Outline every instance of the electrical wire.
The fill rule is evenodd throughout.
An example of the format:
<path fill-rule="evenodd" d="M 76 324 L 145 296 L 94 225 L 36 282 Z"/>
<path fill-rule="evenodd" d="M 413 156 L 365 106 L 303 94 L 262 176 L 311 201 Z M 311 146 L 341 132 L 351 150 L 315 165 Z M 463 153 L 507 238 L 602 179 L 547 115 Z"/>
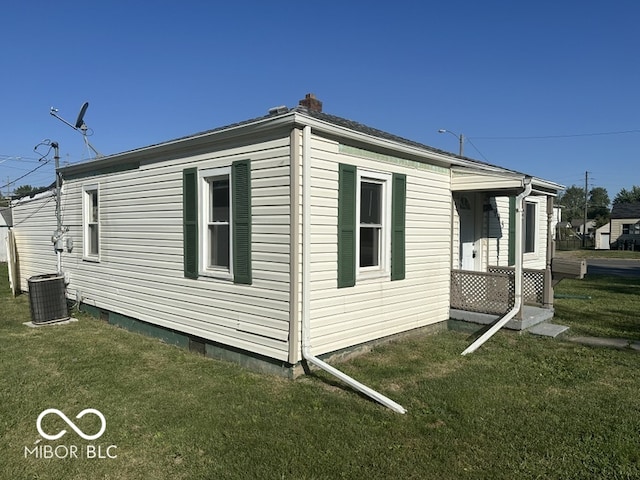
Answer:
<path fill-rule="evenodd" d="M 473 137 L 474 139 L 491 140 L 518 140 L 541 139 L 566 138 L 579 137 L 604 136 L 611 135 L 619 135 L 640 133 L 640 129 L 634 129 L 632 130 L 588 133 L 574 134 L 554 135 L 532 136 L 506 136 L 484 137 Z"/>
<path fill-rule="evenodd" d="M 4 185 L 0 185 L 0 191 L 21 180 L 49 163 L 53 159 L 45 159 L 50 154 L 53 147 L 48 139 L 44 141 L 35 146 L 33 150 L 37 152 L 37 148 L 43 145 L 48 146 L 49 148 L 46 153 L 42 155 L 38 160 L 41 163 L 36 167 L 30 171 L 23 175 L 15 179 Z M 44 162 L 41 161 L 44 160 Z"/>
<path fill-rule="evenodd" d="M 19 177 L 4 185 L 0 185 L 0 190 L 2 190 L 6 188 L 33 173 L 42 167 L 48 164 L 53 159 L 47 159 L 39 165 L 27 173 Z"/>
<path fill-rule="evenodd" d="M 489 163 L 489 161 L 476 146 L 468 137 L 465 137 L 465 139 L 468 143 L 472 145 L 472 146 L 477 152 L 485 161 Z"/>

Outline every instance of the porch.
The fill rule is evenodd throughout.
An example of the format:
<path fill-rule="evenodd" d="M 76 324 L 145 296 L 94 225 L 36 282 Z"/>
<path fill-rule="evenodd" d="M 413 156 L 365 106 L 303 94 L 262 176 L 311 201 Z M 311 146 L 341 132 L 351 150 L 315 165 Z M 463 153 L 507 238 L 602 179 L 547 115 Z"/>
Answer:
<path fill-rule="evenodd" d="M 487 325 L 491 324 L 511 310 L 515 303 L 515 269 L 511 267 L 499 267 L 493 266 L 488 268 L 489 272 L 482 272 L 462 270 L 451 270 L 451 296 L 450 319 L 478 324 Z M 523 307 L 519 313 L 505 325 L 508 329 L 523 330 L 552 319 L 554 314 L 552 304 L 553 292 L 545 270 L 523 269 Z"/>

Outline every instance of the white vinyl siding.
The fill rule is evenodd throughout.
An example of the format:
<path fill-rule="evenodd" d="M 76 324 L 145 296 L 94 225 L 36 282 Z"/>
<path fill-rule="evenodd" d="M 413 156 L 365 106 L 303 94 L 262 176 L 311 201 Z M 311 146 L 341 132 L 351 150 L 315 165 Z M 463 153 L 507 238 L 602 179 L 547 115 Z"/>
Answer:
<path fill-rule="evenodd" d="M 32 276 L 57 272 L 57 257 L 51 241 L 51 235 L 57 228 L 55 205 L 55 195 L 53 191 L 37 195 L 34 199 L 25 198 L 20 200 L 18 205 L 13 207 L 13 231 L 19 258 L 19 275 L 17 283 L 22 291 L 28 291 L 28 279 Z M 62 188 L 62 197 L 64 202 L 66 189 Z"/>
<path fill-rule="evenodd" d="M 451 198 L 448 173 L 429 170 L 411 162 L 381 161 L 340 152 L 336 142 L 314 136 L 311 151 L 311 273 L 310 314 L 312 353 L 321 354 L 408 330 L 447 320 L 449 311 Z M 392 281 L 387 277 L 358 279 L 354 287 L 337 289 L 337 241 L 338 163 L 354 165 L 360 171 L 406 174 L 406 276 L 404 280 Z"/>
<path fill-rule="evenodd" d="M 288 359 L 290 274 L 289 269 L 289 163 L 290 159 L 289 136 L 249 145 L 238 144 L 219 151 L 163 161 L 157 160 L 142 164 L 138 169 L 66 181 L 63 199 L 63 222 L 77 247 L 82 245 L 82 204 L 83 184 L 100 183 L 100 226 L 101 230 L 100 263 L 83 262 L 81 247 L 71 253 L 63 252 L 63 268 L 69 275 L 68 295 L 88 304 L 151 323 L 280 360 Z M 182 171 L 192 166 L 204 169 L 228 168 L 237 158 L 251 158 L 252 216 L 252 285 L 236 285 L 225 279 L 202 277 L 196 282 L 183 276 Z M 55 272 L 56 257 L 52 250 L 50 237 L 55 228 L 54 200 L 43 231 L 48 243 L 38 247 L 39 258 L 51 251 L 51 264 Z M 31 272 L 30 259 L 21 257 L 21 269 Z M 27 210 L 17 209 L 16 214 L 20 220 L 29 214 Z M 41 222 L 39 213 L 25 223 Z"/>

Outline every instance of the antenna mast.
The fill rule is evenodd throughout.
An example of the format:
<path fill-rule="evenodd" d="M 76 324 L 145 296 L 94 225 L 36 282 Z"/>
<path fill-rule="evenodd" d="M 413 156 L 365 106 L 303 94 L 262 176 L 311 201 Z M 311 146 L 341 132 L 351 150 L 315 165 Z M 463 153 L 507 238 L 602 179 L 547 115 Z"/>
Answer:
<path fill-rule="evenodd" d="M 88 140 L 87 135 L 88 128 L 84 120 L 84 116 L 89 105 L 86 101 L 82 106 L 78 115 L 75 125 L 72 124 L 58 115 L 57 112 L 59 110 L 54 107 L 50 107 L 50 114 L 64 123 L 75 130 L 80 132 L 82 134 L 86 147 L 92 151 L 96 157 L 102 157 L 103 155 L 94 148 Z"/>

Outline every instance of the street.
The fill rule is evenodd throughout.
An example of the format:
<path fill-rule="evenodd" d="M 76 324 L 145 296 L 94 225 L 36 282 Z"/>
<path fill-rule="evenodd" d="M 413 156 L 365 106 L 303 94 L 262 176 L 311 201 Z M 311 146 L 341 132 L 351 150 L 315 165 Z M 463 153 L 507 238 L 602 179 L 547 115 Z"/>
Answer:
<path fill-rule="evenodd" d="M 640 260 L 610 259 L 587 259 L 587 274 L 625 276 L 640 277 Z"/>

